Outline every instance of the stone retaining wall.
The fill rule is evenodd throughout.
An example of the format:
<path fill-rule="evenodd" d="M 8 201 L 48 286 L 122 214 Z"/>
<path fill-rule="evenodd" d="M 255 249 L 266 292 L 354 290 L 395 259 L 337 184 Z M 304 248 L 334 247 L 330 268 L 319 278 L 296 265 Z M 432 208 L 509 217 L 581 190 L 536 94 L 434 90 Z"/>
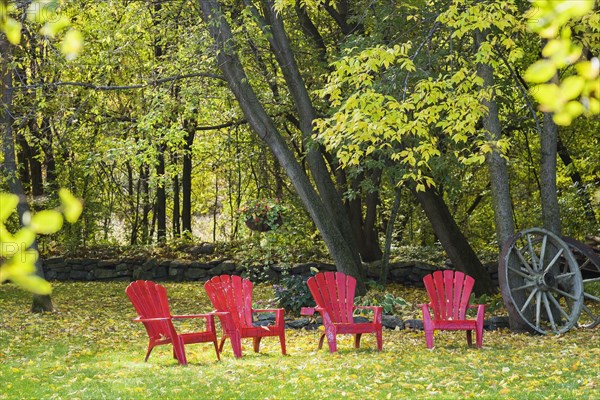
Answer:
<path fill-rule="evenodd" d="M 321 271 L 335 271 L 335 266 L 331 264 L 313 262 L 297 264 L 290 268 L 285 268 L 275 264 L 265 267 L 253 267 L 249 268 L 237 264 L 230 260 L 222 260 L 207 262 L 180 260 L 126 258 L 107 260 L 88 258 L 70 258 L 56 257 L 43 260 L 45 276 L 48 280 L 69 281 L 111 281 L 115 280 L 132 281 L 140 279 L 158 281 L 204 281 L 218 275 L 225 274 L 245 275 L 254 281 L 267 281 L 278 282 L 284 270 L 293 275 L 310 275 L 311 266 Z M 400 283 L 410 286 L 422 286 L 422 280 L 424 276 L 442 267 L 416 262 L 391 263 L 388 281 Z M 366 265 L 367 275 L 370 279 L 379 279 L 380 268 L 376 265 Z M 487 264 L 486 268 L 496 285 L 498 281 L 496 264 Z M 452 267 L 446 264 L 444 268 Z"/>

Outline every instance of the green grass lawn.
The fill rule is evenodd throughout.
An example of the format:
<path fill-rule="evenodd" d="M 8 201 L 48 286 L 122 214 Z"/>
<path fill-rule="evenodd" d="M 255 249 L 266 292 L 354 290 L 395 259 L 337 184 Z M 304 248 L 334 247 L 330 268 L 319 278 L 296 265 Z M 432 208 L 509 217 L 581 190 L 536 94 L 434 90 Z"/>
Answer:
<path fill-rule="evenodd" d="M 485 332 L 483 349 L 467 348 L 463 332 L 444 332 L 436 335 L 436 346 L 432 351 L 426 348 L 423 332 L 407 330 L 392 331 L 384 330 L 384 351 L 377 353 L 373 335 L 364 335 L 362 349 L 353 350 L 351 336 L 342 336 L 338 344 L 339 352 L 332 355 L 326 350 L 317 351 L 318 331 L 286 331 L 289 356 L 281 356 L 277 338 L 263 338 L 260 354 L 252 353 L 251 339 L 244 339 L 244 359 L 235 359 L 228 342 L 218 363 L 211 344 L 187 345 L 186 350 L 189 365 L 181 368 L 172 357 L 169 345 L 155 348 L 147 364 L 143 362 L 148 340 L 142 325 L 130 321 L 136 315 L 124 292 L 126 282 L 95 283 L 54 283 L 53 301 L 58 312 L 40 315 L 29 314 L 30 296 L 9 284 L 0 286 L 0 399 L 116 399 L 145 398 L 218 399 L 231 398 L 254 399 L 287 399 L 344 398 L 364 399 L 500 397 L 542 399 L 552 398 L 581 399 L 598 398 L 600 391 L 600 329 L 574 329 L 562 336 L 536 336 L 499 331 Z M 211 311 L 201 283 L 167 283 L 173 313 L 193 313 Z M 272 294 L 269 286 L 257 286 L 256 299 L 268 299 Z M 402 287 L 396 287 L 396 295 L 402 295 Z M 407 299 L 416 295 L 407 293 Z"/>

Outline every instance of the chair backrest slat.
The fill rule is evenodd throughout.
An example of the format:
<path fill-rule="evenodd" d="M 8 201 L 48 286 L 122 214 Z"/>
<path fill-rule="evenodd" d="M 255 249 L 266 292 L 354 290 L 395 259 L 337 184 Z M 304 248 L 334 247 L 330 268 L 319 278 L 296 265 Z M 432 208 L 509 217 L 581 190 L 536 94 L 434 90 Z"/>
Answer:
<path fill-rule="evenodd" d="M 334 323 L 353 323 L 353 311 L 356 282 L 355 278 L 340 272 L 326 272 L 324 273 L 319 273 L 308 279 L 307 284 L 316 304 L 327 311 Z"/>
<path fill-rule="evenodd" d="M 474 279 L 460 271 L 445 270 L 443 271 L 436 271 L 432 274 L 425 276 L 423 281 L 430 300 L 433 311 L 433 320 L 447 320 L 449 319 L 460 320 L 465 319 L 471 294 L 474 284 Z"/>
<path fill-rule="evenodd" d="M 171 316 L 169 308 L 168 299 L 166 290 L 162 285 L 149 281 L 138 280 L 128 285 L 126 292 L 140 318 L 162 318 Z M 172 321 L 143 322 L 149 337 L 156 339 L 163 337 L 170 337 L 172 330 Z"/>
<path fill-rule="evenodd" d="M 205 289 L 216 311 L 225 312 L 229 312 L 232 324 L 228 329 L 233 329 L 238 326 L 243 327 L 248 327 L 252 326 L 252 293 L 253 287 L 252 282 L 239 276 L 222 275 L 214 277 L 205 283 Z M 221 318 L 222 323 L 228 324 L 228 318 Z"/>

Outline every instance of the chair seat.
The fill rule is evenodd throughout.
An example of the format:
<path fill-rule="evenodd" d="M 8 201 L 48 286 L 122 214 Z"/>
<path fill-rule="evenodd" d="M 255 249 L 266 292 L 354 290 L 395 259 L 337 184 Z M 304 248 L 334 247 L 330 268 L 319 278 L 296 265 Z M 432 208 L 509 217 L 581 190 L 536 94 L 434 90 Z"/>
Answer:
<path fill-rule="evenodd" d="M 377 324 L 373 322 L 369 322 L 367 323 L 333 323 L 337 333 L 370 333 L 375 332 L 382 329 L 382 324 Z"/>
<path fill-rule="evenodd" d="M 271 325 L 267 326 L 263 326 L 243 327 L 241 328 L 241 332 L 243 337 L 250 337 L 271 336 L 279 336 L 281 329 L 279 326 Z"/>
<path fill-rule="evenodd" d="M 466 330 L 470 329 L 474 330 L 477 326 L 477 321 L 473 320 L 441 320 L 437 321 L 433 320 L 433 325 L 435 329 L 448 330 Z"/>

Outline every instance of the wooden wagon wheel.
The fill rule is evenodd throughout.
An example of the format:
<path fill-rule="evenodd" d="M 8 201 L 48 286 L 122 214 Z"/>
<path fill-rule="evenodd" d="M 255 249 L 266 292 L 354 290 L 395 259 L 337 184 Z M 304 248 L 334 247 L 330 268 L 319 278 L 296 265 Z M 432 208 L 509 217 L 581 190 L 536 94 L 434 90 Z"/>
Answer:
<path fill-rule="evenodd" d="M 562 237 L 569 247 L 579 265 L 579 268 L 582 276 L 584 301 L 578 323 L 581 327 L 592 328 L 600 324 L 600 256 L 594 252 L 592 248 L 575 239 L 567 237 Z"/>
<path fill-rule="evenodd" d="M 583 283 L 579 267 L 567 243 L 549 231 L 539 228 L 531 228 L 520 232 L 513 236 L 502 249 L 499 266 L 499 279 L 503 297 L 508 297 L 514 306 L 514 310 L 530 330 L 543 334 L 553 333 L 565 333 L 577 323 L 583 304 Z"/>

